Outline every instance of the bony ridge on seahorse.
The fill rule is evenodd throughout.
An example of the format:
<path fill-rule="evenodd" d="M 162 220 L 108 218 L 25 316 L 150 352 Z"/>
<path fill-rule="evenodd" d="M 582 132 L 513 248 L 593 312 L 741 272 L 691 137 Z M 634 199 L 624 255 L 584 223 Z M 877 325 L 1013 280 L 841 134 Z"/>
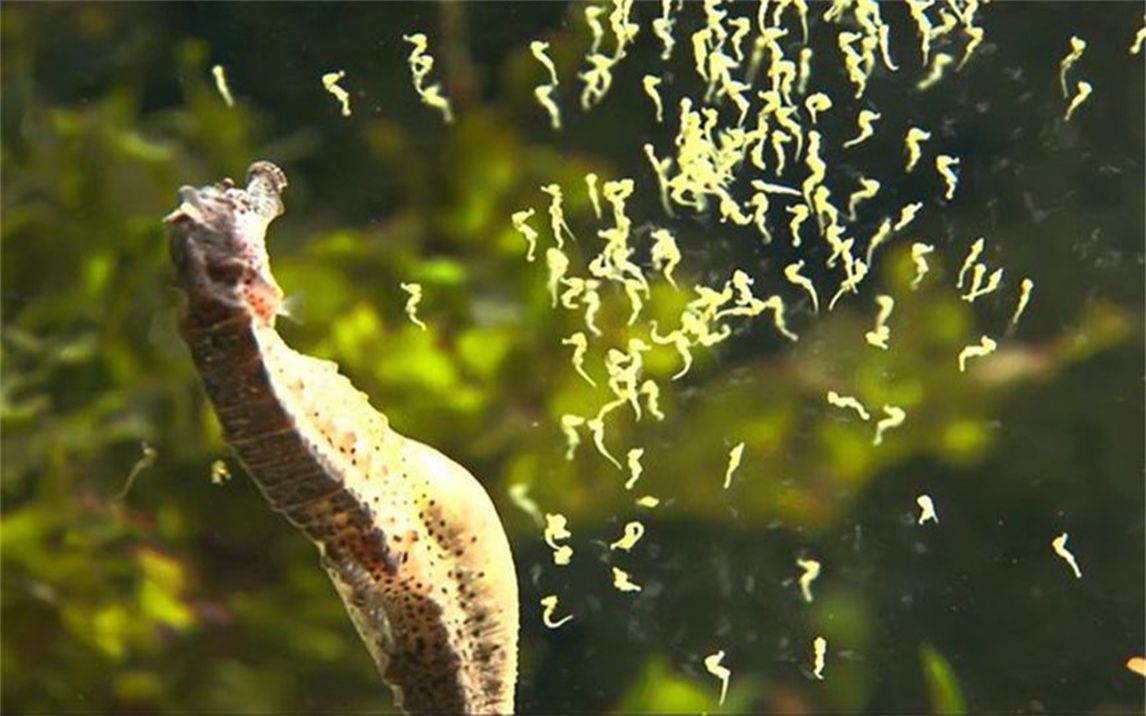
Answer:
<path fill-rule="evenodd" d="M 165 218 L 171 258 L 188 301 L 179 325 L 230 445 L 271 505 L 312 540 L 358 631 L 400 707 L 411 713 L 512 713 L 517 668 L 518 588 L 508 540 L 489 495 L 468 471 L 434 449 L 397 433 L 333 364 L 298 353 L 285 344 L 274 328 L 284 295 L 272 275 L 264 237 L 268 226 L 283 210 L 284 172 L 267 161 L 251 165 L 245 189 L 227 179 L 204 188 L 181 187 L 179 207 Z"/>

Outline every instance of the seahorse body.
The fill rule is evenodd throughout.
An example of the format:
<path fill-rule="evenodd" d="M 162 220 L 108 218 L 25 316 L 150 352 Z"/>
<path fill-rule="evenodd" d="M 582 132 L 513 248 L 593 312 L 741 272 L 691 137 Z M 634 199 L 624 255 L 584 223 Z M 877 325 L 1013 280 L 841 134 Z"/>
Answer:
<path fill-rule="evenodd" d="M 393 431 L 386 420 L 332 363 L 299 354 L 284 343 L 273 326 L 284 295 L 272 276 L 264 238 L 269 223 L 283 212 L 281 193 L 287 182 L 282 171 L 268 162 L 251 165 L 245 190 L 226 180 L 210 187 L 180 189 L 181 206 L 165 218 L 171 256 L 189 303 L 179 325 L 230 444 L 272 506 L 303 531 L 314 543 L 356 627 L 400 707 L 412 713 L 512 713 L 517 664 L 518 610 L 517 582 L 508 541 L 490 498 L 472 474 L 434 449 Z"/>

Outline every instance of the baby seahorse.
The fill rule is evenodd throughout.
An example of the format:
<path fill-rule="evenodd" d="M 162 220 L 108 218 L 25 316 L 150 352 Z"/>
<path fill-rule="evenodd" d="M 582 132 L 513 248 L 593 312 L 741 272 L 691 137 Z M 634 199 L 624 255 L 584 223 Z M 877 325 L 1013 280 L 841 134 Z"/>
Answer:
<path fill-rule="evenodd" d="M 284 297 L 271 272 L 265 241 L 266 227 L 283 212 L 284 172 L 266 161 L 251 165 L 245 190 L 228 180 L 199 189 L 185 186 L 179 190 L 180 206 L 165 218 L 171 258 L 188 301 L 179 325 L 229 443 L 271 505 L 310 538 L 398 706 L 410 713 L 512 713 L 514 706 L 519 621 L 517 580 L 508 541 L 489 495 L 467 470 L 432 448 L 395 432 L 334 364 L 297 353 L 285 344 L 274 327 Z"/>

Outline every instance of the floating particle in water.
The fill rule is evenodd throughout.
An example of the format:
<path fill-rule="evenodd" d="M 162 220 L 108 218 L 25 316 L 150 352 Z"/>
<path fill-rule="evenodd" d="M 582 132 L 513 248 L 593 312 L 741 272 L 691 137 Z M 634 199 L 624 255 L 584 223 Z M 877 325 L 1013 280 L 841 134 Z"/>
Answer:
<path fill-rule="evenodd" d="M 538 232 L 526 223 L 536 213 L 533 208 L 518 211 L 511 215 L 511 222 L 515 230 L 519 232 L 527 242 L 527 249 L 526 260 L 530 262 L 534 261 L 537 244 Z"/>
<path fill-rule="evenodd" d="M 1146 658 L 1140 656 L 1129 658 L 1126 663 L 1126 668 L 1132 672 L 1144 677 L 1146 677 Z M 1146 34 L 1146 30 L 1140 31 L 1140 35 Z"/>
<path fill-rule="evenodd" d="M 1093 91 L 1093 86 L 1088 82 L 1080 80 L 1077 84 L 1077 93 L 1069 104 L 1064 115 L 1064 121 L 1070 121 L 1075 111 L 1086 101 Z"/>
<path fill-rule="evenodd" d="M 1146 15 L 1144 15 L 1144 26 L 1138 30 L 1130 46 L 1129 51 L 1130 55 L 1137 55 L 1141 53 L 1144 46 L 1146 46 Z"/>
<path fill-rule="evenodd" d="M 1034 287 L 1034 282 L 1029 278 L 1025 278 L 1021 281 L 1020 288 L 1020 292 L 1016 308 L 1010 320 L 1010 326 L 1015 326 L 1028 305 L 1029 300 Z"/>
<path fill-rule="evenodd" d="M 553 615 L 557 608 L 558 604 L 558 597 L 555 595 L 550 595 L 542 598 L 540 601 L 543 611 L 542 619 L 545 626 L 550 629 L 556 629 L 573 619 L 573 615 L 569 614 L 557 620 L 553 620 Z"/>
<path fill-rule="evenodd" d="M 811 587 L 813 582 L 820 576 L 822 567 L 820 562 L 814 559 L 798 558 L 795 564 L 804 571 L 798 579 L 798 582 L 804 602 L 811 603 L 814 599 Z"/>
<path fill-rule="evenodd" d="M 234 100 L 229 87 L 225 73 L 225 68 L 221 65 L 214 65 L 211 70 L 217 90 L 227 106 L 234 107 Z"/>
<path fill-rule="evenodd" d="M 739 468 L 745 447 L 745 442 L 740 442 L 730 450 L 728 464 L 724 475 L 723 486 L 725 490 L 729 489 L 734 472 Z"/>
<path fill-rule="evenodd" d="M 324 89 L 329 93 L 334 96 L 341 106 L 341 114 L 345 117 L 351 115 L 350 101 L 350 96 L 338 83 L 345 75 L 345 71 L 340 70 L 338 71 L 324 74 L 321 79 Z"/>
<path fill-rule="evenodd" d="M 962 349 L 958 356 L 959 372 L 965 372 L 967 359 L 984 357 L 995 351 L 997 347 L 997 342 L 988 336 L 983 335 L 980 340 L 979 344 L 968 345 Z"/>
<path fill-rule="evenodd" d="M 626 572 L 616 567 L 612 567 L 613 579 L 613 585 L 618 591 L 625 592 L 638 592 L 642 591 L 642 587 L 632 581 L 630 575 Z"/>
<path fill-rule="evenodd" d="M 645 532 L 645 528 L 643 524 L 638 521 L 630 521 L 625 525 L 623 536 L 619 539 L 609 545 L 611 550 L 615 550 L 630 551 L 643 536 Z"/>
<path fill-rule="evenodd" d="M 870 345 L 888 351 L 888 341 L 890 337 L 890 330 L 886 323 L 894 308 L 894 299 L 888 295 L 878 295 L 875 299 L 879 309 L 873 330 L 865 333 L 865 339 Z"/>
<path fill-rule="evenodd" d="M 911 290 L 917 290 L 924 277 L 929 271 L 929 266 L 926 260 L 925 256 L 934 251 L 934 246 L 918 242 L 911 246 L 911 256 L 916 272 L 915 276 L 910 285 Z"/>
<path fill-rule="evenodd" d="M 404 309 L 407 316 L 411 322 L 423 330 L 427 330 L 427 325 L 417 316 L 417 308 L 423 297 L 423 293 L 422 286 L 417 283 L 401 283 L 400 288 L 409 295 Z"/>
<path fill-rule="evenodd" d="M 1065 532 L 1054 538 L 1051 543 L 1053 551 L 1069 565 L 1076 578 L 1082 578 L 1082 574 L 1074 555 L 1065 547 L 1070 536 Z"/>
<path fill-rule="evenodd" d="M 646 495 L 637 499 L 634 503 L 647 509 L 653 509 L 659 506 L 660 502 L 659 498 L 650 495 Z"/>
<path fill-rule="evenodd" d="M 1087 44 L 1085 40 L 1077 36 L 1070 37 L 1070 50 L 1060 63 L 1060 82 L 1063 98 L 1069 95 L 1067 75 L 1070 70 L 1078 61 L 1086 50 Z"/>
<path fill-rule="evenodd" d="M 906 413 L 901 407 L 890 405 L 884 405 L 883 410 L 887 417 L 877 423 L 875 435 L 873 439 L 873 445 L 877 446 L 882 444 L 884 434 L 887 430 L 901 426 L 906 418 Z"/>
<path fill-rule="evenodd" d="M 938 524 L 939 521 L 932 498 L 924 493 L 916 497 L 916 502 L 920 509 L 920 514 L 917 520 L 917 525 L 922 525 L 929 521 Z"/>
<path fill-rule="evenodd" d="M 822 637 L 816 637 L 813 642 L 813 674 L 816 679 L 823 680 L 824 676 L 823 673 L 826 665 L 827 643 L 826 639 Z"/>
<path fill-rule="evenodd" d="M 935 162 L 937 171 L 941 176 L 945 183 L 945 188 L 944 199 L 948 201 L 952 200 L 958 183 L 958 176 L 955 171 L 955 169 L 961 161 L 957 158 L 946 155 L 937 155 Z"/>
<path fill-rule="evenodd" d="M 630 477 L 623 486 L 627 490 L 631 490 L 639 479 L 643 471 L 641 460 L 645 450 L 641 448 L 632 448 L 627 452 L 626 461 Z"/>
<path fill-rule="evenodd" d="M 558 513 L 546 513 L 545 517 L 546 525 L 544 531 L 544 539 L 546 543 L 553 551 L 553 559 L 555 564 L 559 566 L 565 566 L 569 564 L 574 550 L 568 545 L 557 544 L 559 540 L 571 539 L 572 535 L 567 526 L 567 519 L 565 515 Z"/>
<path fill-rule="evenodd" d="M 721 650 L 705 657 L 703 661 L 705 668 L 709 673 L 721 681 L 721 689 L 719 703 L 723 707 L 731 674 L 731 670 L 721 664 L 726 654 L 724 650 Z"/>
<path fill-rule="evenodd" d="M 836 407 L 853 410 L 865 421 L 870 420 L 870 415 L 863 405 L 854 397 L 841 395 L 833 390 L 829 390 L 826 395 L 826 399 L 829 404 Z"/>
<path fill-rule="evenodd" d="M 921 157 L 922 151 L 921 144 L 931 139 L 931 133 L 918 127 L 910 127 L 905 136 L 905 151 L 907 155 L 906 172 L 912 172 Z"/>
<path fill-rule="evenodd" d="M 230 480 L 232 476 L 225 462 L 221 459 L 217 459 L 211 463 L 210 474 L 211 482 L 216 485 L 220 485 Z"/>

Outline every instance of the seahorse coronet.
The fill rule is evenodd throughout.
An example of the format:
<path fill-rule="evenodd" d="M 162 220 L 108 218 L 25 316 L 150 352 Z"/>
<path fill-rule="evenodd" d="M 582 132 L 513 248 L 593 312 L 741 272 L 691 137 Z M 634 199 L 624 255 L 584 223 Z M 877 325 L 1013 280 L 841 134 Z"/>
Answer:
<path fill-rule="evenodd" d="M 281 193 L 287 184 L 286 175 L 269 161 L 252 164 L 245 189 L 228 180 L 198 189 L 180 188 L 179 207 L 165 218 L 172 261 L 188 301 L 179 325 L 229 443 L 270 504 L 311 539 L 357 630 L 399 706 L 411 713 L 512 713 L 514 705 L 519 620 L 517 580 L 509 544 L 495 508 L 484 488 L 465 468 L 434 449 L 394 431 L 385 416 L 330 363 L 293 351 L 274 330 L 283 295 L 273 276 L 266 247 L 266 229 L 284 210 Z"/>

